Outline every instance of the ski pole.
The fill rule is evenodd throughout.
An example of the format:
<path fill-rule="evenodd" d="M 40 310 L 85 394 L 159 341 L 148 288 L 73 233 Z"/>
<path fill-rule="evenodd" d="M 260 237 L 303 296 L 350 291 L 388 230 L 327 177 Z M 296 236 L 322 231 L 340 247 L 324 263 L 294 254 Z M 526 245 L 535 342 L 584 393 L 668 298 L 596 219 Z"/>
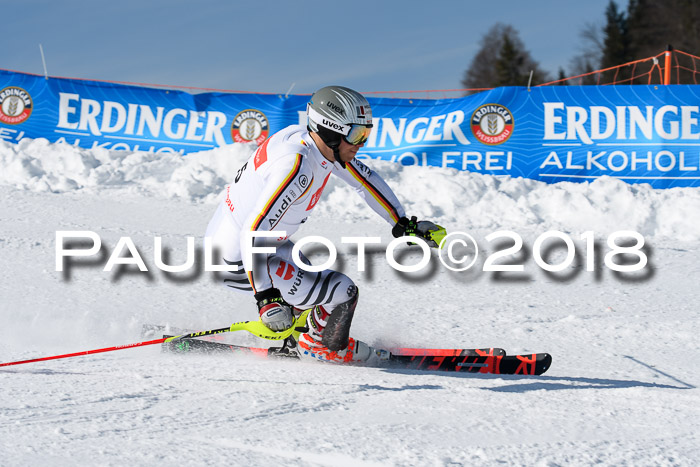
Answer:
<path fill-rule="evenodd" d="M 296 328 L 304 326 L 309 310 L 305 310 L 300 316 L 296 318 L 292 326 L 288 329 L 284 331 L 278 332 L 273 331 L 268 328 L 260 321 L 249 321 L 233 323 L 230 327 L 196 332 L 188 334 L 134 343 L 76 352 L 72 353 L 38 358 L 12 362 L 0 363 L 0 367 L 52 360 L 88 355 L 119 350 L 171 342 L 183 339 L 209 336 L 215 334 L 244 330 L 249 332 L 259 337 L 270 340 L 278 340 L 285 339 L 291 335 L 301 331 Z"/>
<path fill-rule="evenodd" d="M 130 348 L 156 344 L 163 343 L 167 339 L 159 339 L 129 344 L 90 350 L 66 354 L 44 357 L 12 362 L 0 363 L 0 367 L 30 363 L 44 361 L 87 355 Z"/>
<path fill-rule="evenodd" d="M 230 328 L 223 328 L 214 330 L 198 332 L 186 335 L 152 340 L 97 349 L 82 351 L 66 354 L 45 357 L 5 363 L 0 363 L 0 367 L 52 360 L 100 353 L 150 345 L 158 344 L 174 340 L 179 338 L 198 337 L 210 335 L 224 332 L 228 332 Z M 238 325 L 243 323 L 234 323 Z"/>

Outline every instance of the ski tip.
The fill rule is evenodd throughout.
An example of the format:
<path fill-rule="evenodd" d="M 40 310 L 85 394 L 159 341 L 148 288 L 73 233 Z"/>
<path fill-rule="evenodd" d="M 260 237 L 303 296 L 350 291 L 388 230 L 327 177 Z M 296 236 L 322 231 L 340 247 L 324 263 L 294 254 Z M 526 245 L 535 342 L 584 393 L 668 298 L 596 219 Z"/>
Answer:
<path fill-rule="evenodd" d="M 544 371 L 546 371 L 551 366 L 552 360 L 552 356 L 548 353 L 546 353 L 544 354 L 543 363 L 545 367 Z"/>
<path fill-rule="evenodd" d="M 536 360 L 535 368 L 534 373 L 536 375 L 541 375 L 548 371 L 551 366 L 552 358 L 551 354 L 547 353 L 542 353 L 538 354 L 535 354 Z"/>

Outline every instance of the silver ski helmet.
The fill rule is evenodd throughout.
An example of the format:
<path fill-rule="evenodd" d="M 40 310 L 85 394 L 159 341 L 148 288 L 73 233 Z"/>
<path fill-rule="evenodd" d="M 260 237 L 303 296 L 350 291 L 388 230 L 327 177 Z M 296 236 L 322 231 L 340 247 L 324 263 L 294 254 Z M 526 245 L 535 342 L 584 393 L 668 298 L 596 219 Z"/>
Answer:
<path fill-rule="evenodd" d="M 372 126 L 372 113 L 371 108 L 366 98 L 354 90 L 340 86 L 327 86 L 315 92 L 307 105 L 308 129 L 318 134 L 321 139 L 333 150 L 336 160 L 344 166 L 339 157 L 338 148 L 342 139 L 353 145 L 363 144 L 368 139 Z"/>

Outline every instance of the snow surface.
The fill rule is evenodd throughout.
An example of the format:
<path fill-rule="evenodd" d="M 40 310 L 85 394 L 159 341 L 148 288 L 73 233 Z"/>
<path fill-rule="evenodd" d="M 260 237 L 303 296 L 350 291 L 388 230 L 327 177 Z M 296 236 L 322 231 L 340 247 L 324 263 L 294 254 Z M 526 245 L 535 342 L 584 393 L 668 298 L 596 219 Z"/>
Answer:
<path fill-rule="evenodd" d="M 482 250 L 476 266 L 463 273 L 448 271 L 433 257 L 427 272 L 400 275 L 389 266 L 380 247 L 367 256 L 367 270 L 359 273 L 354 249 L 339 242 L 342 236 L 381 236 L 385 247 L 391 239 L 388 226 L 342 183 L 330 182 L 315 212 L 296 237 L 321 234 L 339 246 L 337 268 L 353 277 L 362 292 L 351 334 L 375 346 L 455 347 L 502 346 L 511 353 L 546 351 L 553 355 L 553 367 L 542 377 L 451 374 L 351 367 L 225 356 L 176 356 L 164 354 L 155 346 L 0 368 L 0 457 L 2 465 L 269 465 L 283 462 L 288 465 L 694 465 L 700 463 L 699 325 L 697 317 L 700 223 L 700 189 L 655 190 L 606 177 L 591 183 L 549 185 L 530 180 L 492 177 L 446 169 L 414 167 L 370 161 L 395 190 L 409 214 L 431 219 L 454 231 L 470 232 Z M 153 238 L 159 236 L 171 251 L 171 263 L 184 262 L 186 237 L 195 236 L 198 245 L 221 192 L 254 147 L 235 145 L 187 156 L 82 149 L 38 139 L 12 145 L 0 142 L 0 291 L 0 361 L 5 362 L 142 341 L 141 325 L 155 323 L 198 329 L 217 328 L 256 317 L 252 300 L 215 284 L 211 274 L 199 267 L 185 273 L 167 274 L 155 268 Z M 638 273 L 615 274 L 603 264 L 607 236 L 618 230 L 636 230 L 644 236 L 650 264 Z M 534 239 L 551 229 L 564 232 L 577 243 L 577 261 L 560 273 L 546 273 L 533 262 Z M 63 272 L 56 271 L 56 234 L 60 230 L 93 230 L 102 237 L 102 255 L 77 261 Z M 484 237 L 498 230 L 511 230 L 523 237 L 525 249 L 508 260 L 526 265 L 522 273 L 482 272 L 485 256 L 505 247 L 489 243 Z M 149 268 L 146 274 L 131 266 L 107 272 L 101 270 L 121 237 L 131 237 Z M 585 246 L 579 235 L 593 230 L 598 241 L 594 272 L 586 271 Z M 267 346 L 250 335 L 231 334 L 229 341 Z M 552 265 L 564 259 L 564 248 L 553 248 L 547 258 Z M 404 262 L 418 261 L 419 253 L 404 249 Z"/>

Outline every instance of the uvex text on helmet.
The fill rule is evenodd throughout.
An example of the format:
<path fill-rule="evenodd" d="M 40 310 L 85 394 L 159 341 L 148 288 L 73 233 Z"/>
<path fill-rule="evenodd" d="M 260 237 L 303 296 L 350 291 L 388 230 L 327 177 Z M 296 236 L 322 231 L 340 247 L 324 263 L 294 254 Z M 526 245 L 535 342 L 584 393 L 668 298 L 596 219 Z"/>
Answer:
<path fill-rule="evenodd" d="M 350 124 L 357 124 L 372 127 L 372 113 L 371 108 L 366 98 L 354 90 L 340 86 L 327 86 L 314 93 L 307 107 L 308 124 L 311 131 L 319 132 L 319 127 L 323 127 L 345 136 L 350 130 Z"/>

